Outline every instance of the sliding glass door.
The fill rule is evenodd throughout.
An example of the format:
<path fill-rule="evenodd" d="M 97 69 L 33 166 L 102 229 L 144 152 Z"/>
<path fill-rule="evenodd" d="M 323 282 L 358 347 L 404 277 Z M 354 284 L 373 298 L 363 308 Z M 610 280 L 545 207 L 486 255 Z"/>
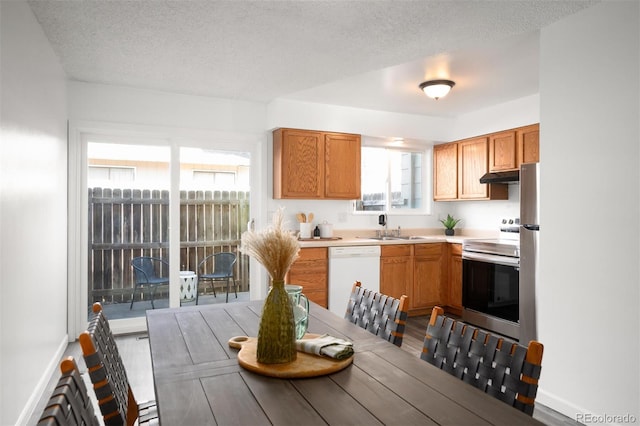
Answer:
<path fill-rule="evenodd" d="M 204 148 L 181 147 L 180 154 L 180 305 L 225 303 L 240 300 L 249 300 L 249 259 L 239 251 L 241 235 L 246 230 L 250 215 L 250 152 L 244 152 Z M 198 277 L 204 278 L 198 287 Z"/>
<path fill-rule="evenodd" d="M 95 137 L 87 140 L 87 207 L 88 211 L 87 250 L 87 290 L 89 306 L 97 301 L 101 302 L 107 317 L 114 320 L 144 316 L 146 309 L 169 306 L 170 258 L 170 217 L 169 213 L 170 193 L 170 147 L 164 146 L 97 142 L 100 138 Z"/>
<path fill-rule="evenodd" d="M 101 302 L 114 332 L 134 332 L 146 329 L 146 310 L 152 309 L 249 300 L 251 292 L 249 258 L 239 251 L 241 235 L 247 228 L 251 212 L 251 158 L 257 150 L 248 143 L 231 143 L 227 140 L 134 136 L 125 132 L 77 132 L 72 140 L 70 151 L 70 216 L 69 251 L 70 301 L 69 329 L 72 336 L 82 331 L 91 315 L 91 304 Z M 199 282 L 198 277 L 216 272 L 215 258 L 222 252 L 234 258 L 227 279 Z"/>

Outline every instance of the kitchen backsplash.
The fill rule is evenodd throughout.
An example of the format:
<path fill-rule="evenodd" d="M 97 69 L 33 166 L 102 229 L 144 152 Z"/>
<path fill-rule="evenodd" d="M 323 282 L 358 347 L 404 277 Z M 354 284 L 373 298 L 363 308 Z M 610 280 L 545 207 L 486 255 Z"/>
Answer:
<path fill-rule="evenodd" d="M 395 229 L 399 226 L 403 229 L 428 228 L 441 228 L 442 226 L 438 219 L 443 218 L 448 214 L 463 219 L 456 228 L 465 229 L 495 230 L 498 226 L 498 219 L 505 217 L 519 217 L 519 184 L 509 184 L 509 199 L 504 201 L 474 201 L 432 202 L 432 215 L 388 215 L 388 229 Z M 380 229 L 378 222 L 379 211 L 368 214 L 352 213 L 352 202 L 339 200 L 303 200 L 269 199 L 267 207 L 268 218 L 280 207 L 285 207 L 284 212 L 288 228 L 297 229 L 298 225 L 297 213 L 303 212 L 307 214 L 314 213 L 313 226 L 326 222 L 333 225 L 334 230 L 365 229 Z"/>

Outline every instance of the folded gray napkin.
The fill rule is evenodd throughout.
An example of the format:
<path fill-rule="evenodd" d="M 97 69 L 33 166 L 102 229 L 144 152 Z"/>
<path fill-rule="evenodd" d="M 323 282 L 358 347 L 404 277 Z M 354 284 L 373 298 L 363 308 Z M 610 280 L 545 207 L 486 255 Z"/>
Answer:
<path fill-rule="evenodd" d="M 353 343 L 339 338 L 333 337 L 327 334 L 325 334 L 316 338 L 306 339 L 301 339 L 296 341 L 296 347 L 298 351 L 319 355 L 323 355 L 332 358 L 340 360 L 348 358 L 354 354 Z"/>

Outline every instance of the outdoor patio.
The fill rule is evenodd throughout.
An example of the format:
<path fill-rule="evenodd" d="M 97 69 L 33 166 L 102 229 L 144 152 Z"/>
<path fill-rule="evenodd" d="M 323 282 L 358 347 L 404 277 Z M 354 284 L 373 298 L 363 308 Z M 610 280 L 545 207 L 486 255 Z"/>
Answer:
<path fill-rule="evenodd" d="M 151 302 L 145 293 L 145 299 L 140 301 L 137 294 L 136 300 L 133 304 L 132 310 L 130 307 L 130 302 L 120 303 L 115 303 L 103 304 L 103 310 L 105 314 L 110 320 L 117 319 L 141 317 L 145 316 L 145 310 L 152 309 Z M 226 292 L 223 290 L 218 290 L 216 296 L 212 294 L 200 294 L 198 304 L 201 305 L 225 303 L 226 299 Z M 250 300 L 249 292 L 238 292 L 238 297 L 236 297 L 232 290 L 229 294 L 229 303 L 241 302 Z M 169 299 L 165 298 L 154 299 L 155 309 L 169 308 Z M 187 302 L 183 302 L 181 306 L 190 306 L 195 305 L 195 300 Z"/>

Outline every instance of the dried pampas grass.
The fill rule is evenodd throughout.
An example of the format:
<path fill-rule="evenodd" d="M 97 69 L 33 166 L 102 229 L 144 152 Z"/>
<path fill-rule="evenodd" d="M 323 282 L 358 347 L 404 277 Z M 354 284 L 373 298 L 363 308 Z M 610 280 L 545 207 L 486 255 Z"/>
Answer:
<path fill-rule="evenodd" d="M 298 257 L 300 246 L 296 237 L 290 232 L 283 227 L 284 221 L 283 212 L 283 208 L 279 208 L 273 216 L 273 223 L 264 230 L 259 232 L 249 230 L 242 234 L 240 250 L 246 254 L 253 257 L 265 267 L 270 276 L 273 281 L 284 281 L 285 276 L 291 266 Z"/>

